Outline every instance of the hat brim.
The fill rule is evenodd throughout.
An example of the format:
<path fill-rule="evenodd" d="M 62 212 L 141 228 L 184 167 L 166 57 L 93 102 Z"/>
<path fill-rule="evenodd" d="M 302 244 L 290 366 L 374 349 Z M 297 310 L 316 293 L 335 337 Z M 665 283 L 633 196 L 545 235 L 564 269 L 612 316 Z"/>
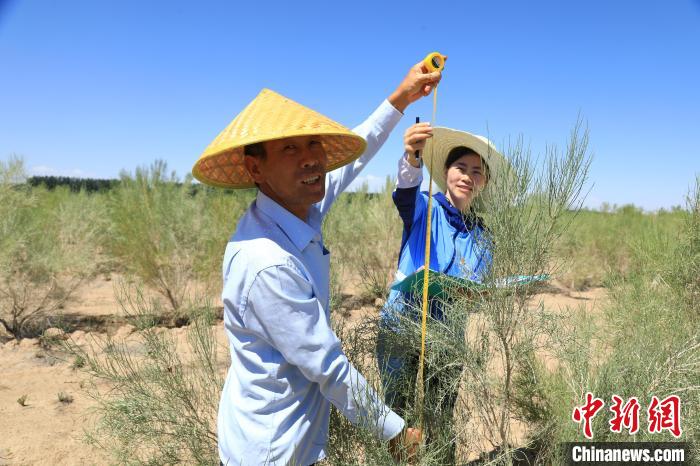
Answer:
<path fill-rule="evenodd" d="M 245 144 L 228 148 L 217 153 L 208 154 L 197 161 L 192 170 L 193 176 L 201 182 L 212 186 L 233 189 L 255 188 L 255 183 L 245 167 L 244 160 L 244 147 L 251 144 L 292 137 L 312 135 L 320 137 L 327 157 L 326 172 L 332 171 L 357 159 L 366 150 L 366 142 L 361 136 L 352 134 L 323 134 L 304 132 L 296 134 L 287 134 L 283 137 L 277 138 L 266 138 L 260 141 L 250 141 Z"/>
<path fill-rule="evenodd" d="M 423 153 L 424 163 L 434 181 L 442 192 L 446 192 L 446 177 L 445 162 L 452 149 L 462 146 L 470 149 L 477 153 L 488 167 L 489 179 L 485 188 L 473 201 L 471 206 L 478 211 L 484 211 L 493 192 L 498 188 L 499 181 L 508 177 L 503 175 L 512 171 L 509 163 L 503 155 L 484 137 L 467 132 L 443 127 L 434 127 L 431 138 L 427 139 Z"/>

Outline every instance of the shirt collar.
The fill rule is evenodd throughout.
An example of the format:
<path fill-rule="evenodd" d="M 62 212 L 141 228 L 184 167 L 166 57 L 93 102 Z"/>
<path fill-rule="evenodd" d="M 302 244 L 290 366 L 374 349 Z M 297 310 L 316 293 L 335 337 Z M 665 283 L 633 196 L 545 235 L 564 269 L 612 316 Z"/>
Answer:
<path fill-rule="evenodd" d="M 320 241 L 320 234 L 309 225 L 287 210 L 261 191 L 259 189 L 256 200 L 256 206 L 274 222 L 278 225 L 299 250 L 303 250 L 312 240 Z"/>

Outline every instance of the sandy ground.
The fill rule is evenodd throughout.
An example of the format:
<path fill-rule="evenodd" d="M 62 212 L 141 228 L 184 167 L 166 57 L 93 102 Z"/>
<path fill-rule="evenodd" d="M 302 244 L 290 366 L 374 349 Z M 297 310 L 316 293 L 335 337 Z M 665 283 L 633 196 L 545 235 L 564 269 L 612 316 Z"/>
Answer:
<path fill-rule="evenodd" d="M 71 367 L 72 361 L 65 356 L 41 347 L 38 339 L 25 339 L 19 342 L 6 339 L 0 341 L 0 465 L 95 465 L 110 464 L 109 456 L 84 442 L 85 432 L 95 423 L 95 416 L 90 412 L 95 402 L 86 395 L 84 388 L 87 376 Z M 122 339 L 131 334 L 134 328 L 126 324 L 115 297 L 113 281 L 100 278 L 82 287 L 75 298 L 63 311 L 75 321 L 81 329 L 71 335 L 77 341 L 86 341 L 93 337 L 105 336 L 105 332 Z M 592 312 L 597 312 L 605 298 L 605 289 L 597 288 L 582 292 L 570 292 L 561 287 L 535 297 L 536 302 L 542 301 L 547 309 L 554 311 L 582 305 Z M 350 308 L 343 313 L 351 324 L 362 318 L 376 316 L 376 308 L 358 305 L 356 309 Z M 223 326 L 220 322 L 216 329 L 218 341 L 225 346 Z M 166 329 L 179 339 L 184 338 L 184 328 Z M 67 395 L 72 402 L 59 401 L 59 393 Z M 24 407 L 17 401 L 25 396 Z M 524 435 L 521 428 L 517 435 Z"/>

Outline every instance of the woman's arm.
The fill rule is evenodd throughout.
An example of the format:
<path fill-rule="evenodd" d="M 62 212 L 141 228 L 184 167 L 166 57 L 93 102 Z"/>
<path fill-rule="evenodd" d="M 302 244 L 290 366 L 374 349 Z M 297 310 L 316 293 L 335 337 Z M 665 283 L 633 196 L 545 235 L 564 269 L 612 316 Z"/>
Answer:
<path fill-rule="evenodd" d="M 417 123 L 408 128 L 404 135 L 404 154 L 399 161 L 398 167 L 397 188 L 393 194 L 393 199 L 404 225 L 404 231 L 408 232 L 415 221 L 418 213 L 422 197 L 419 192 L 420 185 L 422 181 L 422 161 L 416 157 L 416 153 L 424 148 L 426 140 L 432 136 L 432 129 L 428 123 Z"/>
<path fill-rule="evenodd" d="M 419 190 L 422 179 L 422 168 L 415 167 L 409 163 L 405 154 L 399 161 L 397 183 L 397 187 L 392 196 L 395 205 L 403 222 L 405 231 L 409 231 L 414 221 L 416 213 L 416 207 L 420 195 Z"/>

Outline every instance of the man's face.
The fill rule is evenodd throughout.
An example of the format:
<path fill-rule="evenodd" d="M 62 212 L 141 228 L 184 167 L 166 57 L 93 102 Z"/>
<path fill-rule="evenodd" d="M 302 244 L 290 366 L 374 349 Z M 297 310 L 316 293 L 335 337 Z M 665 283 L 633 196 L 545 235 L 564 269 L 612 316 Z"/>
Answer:
<path fill-rule="evenodd" d="M 310 206 L 322 200 L 325 194 L 325 177 L 327 162 L 326 153 L 319 136 L 299 136 L 264 142 L 267 157 L 261 158 L 246 156 L 245 161 L 246 167 L 261 191 L 301 219 L 305 221 Z"/>

